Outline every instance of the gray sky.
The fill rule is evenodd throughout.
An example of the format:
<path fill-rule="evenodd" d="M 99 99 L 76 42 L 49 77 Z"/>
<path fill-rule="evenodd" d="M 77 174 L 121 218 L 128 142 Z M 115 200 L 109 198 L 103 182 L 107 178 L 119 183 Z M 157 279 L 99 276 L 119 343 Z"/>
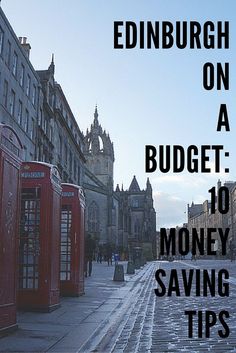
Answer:
<path fill-rule="evenodd" d="M 217 179 L 228 180 L 236 180 L 235 145 L 236 112 L 235 93 L 236 73 L 235 75 L 236 4 L 235 0 L 220 1 L 216 0 L 149 0 L 148 2 L 140 0 L 72 0 L 68 1 L 56 0 L 43 0 L 39 1 L 25 0 L 2 0 L 2 7 L 12 26 L 18 36 L 27 36 L 32 47 L 31 60 L 36 70 L 47 68 L 51 59 L 51 53 L 55 54 L 56 80 L 61 84 L 80 127 L 84 132 L 92 122 L 95 104 L 97 103 L 100 123 L 109 132 L 115 148 L 115 183 L 124 184 L 124 188 L 128 188 L 134 174 L 136 175 L 141 188 L 145 187 L 146 179 L 149 175 L 153 187 L 158 218 L 158 226 L 173 226 L 186 220 L 186 204 L 192 201 L 201 202 L 208 197 L 208 189 L 216 184 Z M 173 21 L 230 21 L 230 50 L 173 50 L 113 50 L 113 23 L 118 20 L 127 21 Z M 163 144 L 179 144 L 185 146 L 192 144 L 223 144 L 230 155 L 227 161 L 222 163 L 222 168 L 229 167 L 231 172 L 225 175 L 223 171 L 219 174 L 167 174 L 155 173 L 147 175 L 144 168 L 144 148 L 146 144 L 158 145 Z M 202 86 L 202 67 L 205 62 L 230 62 L 230 91 L 205 91 Z M 227 104 L 231 128 L 231 132 L 215 132 L 221 102 Z"/>

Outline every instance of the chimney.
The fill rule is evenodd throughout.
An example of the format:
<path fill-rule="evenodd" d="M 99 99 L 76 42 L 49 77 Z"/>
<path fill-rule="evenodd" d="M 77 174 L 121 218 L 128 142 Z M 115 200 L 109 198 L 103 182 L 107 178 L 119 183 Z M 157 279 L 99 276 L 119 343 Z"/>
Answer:
<path fill-rule="evenodd" d="M 28 58 L 29 58 L 30 52 L 31 47 L 29 43 L 27 43 L 27 37 L 19 37 L 19 41 L 21 45 L 24 49 Z"/>

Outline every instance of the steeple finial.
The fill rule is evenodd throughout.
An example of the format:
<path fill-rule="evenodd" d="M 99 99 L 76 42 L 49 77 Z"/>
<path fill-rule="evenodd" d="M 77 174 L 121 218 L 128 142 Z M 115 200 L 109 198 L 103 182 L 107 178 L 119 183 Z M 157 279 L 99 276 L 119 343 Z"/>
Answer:
<path fill-rule="evenodd" d="M 135 174 L 129 188 L 129 192 L 140 192 L 140 188 L 136 179 L 136 178 Z"/>
<path fill-rule="evenodd" d="M 97 103 L 95 107 L 94 118 L 94 125 L 98 125 L 98 116 Z"/>
<path fill-rule="evenodd" d="M 146 184 L 146 191 L 152 192 L 152 187 L 148 176 Z"/>
<path fill-rule="evenodd" d="M 52 55 L 52 56 L 50 65 L 48 69 L 49 70 L 51 71 L 54 76 L 55 71 L 54 56 L 53 52 Z"/>
<path fill-rule="evenodd" d="M 119 184 L 117 184 L 116 188 L 116 192 L 120 192 Z"/>

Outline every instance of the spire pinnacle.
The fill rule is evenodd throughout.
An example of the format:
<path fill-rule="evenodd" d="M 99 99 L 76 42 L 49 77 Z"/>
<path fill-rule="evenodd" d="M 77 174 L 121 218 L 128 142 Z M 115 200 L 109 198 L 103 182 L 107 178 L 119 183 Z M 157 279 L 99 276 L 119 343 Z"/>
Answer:
<path fill-rule="evenodd" d="M 94 126 L 98 126 L 98 114 L 97 103 L 95 107 L 94 118 Z"/>
<path fill-rule="evenodd" d="M 146 190 L 150 192 L 152 192 L 152 187 L 148 176 L 146 184 Z"/>
<path fill-rule="evenodd" d="M 119 184 L 117 184 L 116 188 L 116 192 L 120 192 Z"/>
<path fill-rule="evenodd" d="M 48 70 L 50 70 L 54 76 L 55 71 L 54 56 L 54 54 L 52 54 L 51 62 L 49 67 Z"/>
<path fill-rule="evenodd" d="M 129 188 L 129 192 L 140 192 L 140 188 L 136 179 L 135 174 Z"/>

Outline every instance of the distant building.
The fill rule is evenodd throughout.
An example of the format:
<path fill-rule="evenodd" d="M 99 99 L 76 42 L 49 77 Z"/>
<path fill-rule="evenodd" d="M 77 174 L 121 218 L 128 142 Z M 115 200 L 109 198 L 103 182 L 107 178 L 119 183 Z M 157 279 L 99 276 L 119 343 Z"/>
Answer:
<path fill-rule="evenodd" d="M 196 204 L 195 205 L 193 201 L 190 207 L 188 204 L 188 227 L 191 232 L 191 228 L 196 228 L 199 233 L 200 227 L 204 229 L 206 235 L 207 228 L 221 228 L 224 230 L 229 227 L 230 231 L 228 241 L 228 248 L 231 241 L 235 241 L 236 219 L 235 215 L 236 209 L 235 203 L 236 195 L 236 182 L 225 182 L 224 186 L 228 188 L 230 196 L 229 205 L 229 211 L 225 214 L 220 213 L 217 206 L 217 197 L 216 200 L 215 209 L 215 213 L 211 213 L 211 205 L 210 201 L 206 200 L 201 204 Z M 219 254 L 221 254 L 221 242 L 218 235 L 218 231 L 215 234 L 215 246 L 214 250 Z M 221 187 L 221 183 L 222 182 L 218 181 L 217 186 L 217 191 Z M 206 247 L 206 237 L 205 239 L 205 249 Z"/>
<path fill-rule="evenodd" d="M 227 220 L 225 222 L 225 227 L 227 226 L 231 228 L 231 235 L 230 242 L 231 240 L 234 245 L 235 250 L 236 248 L 236 183 L 235 181 L 230 190 L 230 208 L 228 214 Z"/>
<path fill-rule="evenodd" d="M 152 188 L 149 179 L 147 179 L 146 188 L 145 190 L 141 190 L 135 176 L 134 176 L 132 181 L 128 190 L 125 191 L 117 185 L 116 192 L 119 199 L 119 245 L 129 249 L 130 253 L 134 247 L 142 247 L 144 256 L 148 259 L 156 258 L 156 213 L 153 204 Z"/>

